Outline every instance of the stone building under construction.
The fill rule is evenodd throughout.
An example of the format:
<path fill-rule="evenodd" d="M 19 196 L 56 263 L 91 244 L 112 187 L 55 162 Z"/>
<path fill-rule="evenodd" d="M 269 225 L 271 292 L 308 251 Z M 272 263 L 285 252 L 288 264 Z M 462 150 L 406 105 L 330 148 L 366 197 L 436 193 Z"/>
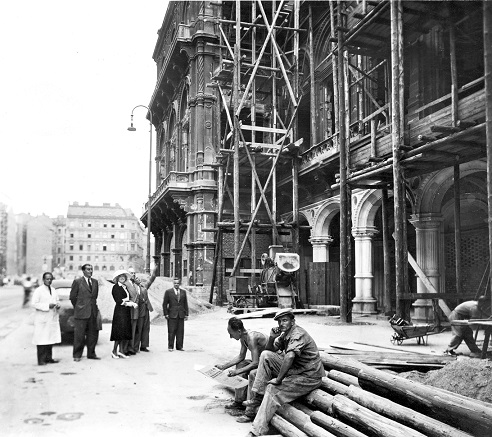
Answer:
<path fill-rule="evenodd" d="M 225 298 L 231 278 L 248 276 L 251 284 L 258 280 L 261 254 L 272 247 L 299 254 L 301 267 L 296 278 L 300 301 L 305 305 L 340 305 L 342 318 L 349 321 L 352 314 L 397 313 L 405 317 L 411 312 L 413 321 L 427 321 L 446 313 L 458 303 L 489 290 L 492 213 L 490 180 L 491 162 L 492 7 L 485 1 L 359 1 L 170 1 L 153 54 L 159 75 L 149 105 L 157 135 L 156 168 L 157 188 L 151 197 L 151 228 L 163 276 L 182 276 L 186 285 L 198 295 Z"/>

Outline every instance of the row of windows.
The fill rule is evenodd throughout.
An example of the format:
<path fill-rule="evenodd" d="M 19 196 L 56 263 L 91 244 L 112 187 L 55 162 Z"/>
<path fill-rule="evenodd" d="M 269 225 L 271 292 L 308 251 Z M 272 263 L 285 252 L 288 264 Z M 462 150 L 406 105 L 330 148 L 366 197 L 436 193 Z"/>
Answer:
<path fill-rule="evenodd" d="M 103 262 L 110 261 L 124 261 L 124 257 L 122 256 L 113 255 L 109 256 L 102 256 L 101 259 Z M 86 255 L 85 257 L 85 261 L 90 261 L 94 260 L 96 262 L 100 261 L 99 260 L 99 256 L 95 255 L 97 256 Z M 78 261 L 84 261 L 84 257 L 83 255 L 79 255 L 78 257 Z M 69 257 L 69 261 L 74 261 L 75 256 L 71 255 Z"/>
<path fill-rule="evenodd" d="M 70 228 L 79 227 L 86 227 L 90 228 L 94 227 L 111 228 L 117 228 L 118 226 L 118 225 L 113 223 L 111 224 L 106 223 L 102 222 L 97 222 L 84 224 L 83 222 L 77 222 L 71 221 L 69 222 L 69 226 Z M 121 228 L 125 228 L 125 224 L 121 223 L 119 226 Z M 135 228 L 135 222 L 132 222 L 131 225 L 132 228 Z"/>
<path fill-rule="evenodd" d="M 97 244 L 91 245 L 89 244 L 85 246 L 85 250 L 83 244 L 79 244 L 79 250 L 82 251 L 93 251 L 91 250 L 98 251 L 108 251 L 108 245 L 104 244 L 101 245 L 96 243 Z M 120 244 L 119 247 L 119 251 L 123 251 L 127 250 L 127 245 L 125 244 Z M 116 245 L 112 243 L 109 247 L 109 248 L 112 252 L 116 251 Z M 136 249 L 136 245 L 134 243 L 130 244 L 130 250 L 133 251 Z M 69 245 L 69 251 L 74 251 L 74 245 Z"/>
<path fill-rule="evenodd" d="M 109 268 L 105 265 L 101 266 L 101 267 L 98 265 L 93 265 L 94 272 L 95 271 L 100 271 L 98 270 L 105 271 L 112 271 L 116 270 L 116 267 L 114 265 L 110 265 Z M 69 265 L 68 268 L 69 271 L 73 271 L 74 270 L 74 266 L 73 265 Z M 120 270 L 124 269 L 124 266 L 120 266 L 119 269 Z M 80 270 L 82 266 L 79 266 L 78 269 Z"/>
<path fill-rule="evenodd" d="M 88 239 L 91 239 L 94 235 L 94 238 L 98 238 L 109 239 L 107 238 L 115 239 L 118 234 L 114 234 L 102 233 L 98 232 L 93 234 L 89 233 L 85 234 L 81 233 L 73 232 L 69 234 L 70 239 L 71 238 L 82 237 L 82 238 L 86 235 Z M 122 239 L 126 239 L 128 234 L 124 232 L 120 232 L 122 233 L 119 233 L 119 238 Z M 130 235 L 131 240 L 132 239 L 136 239 L 136 235 L 133 231 Z"/>

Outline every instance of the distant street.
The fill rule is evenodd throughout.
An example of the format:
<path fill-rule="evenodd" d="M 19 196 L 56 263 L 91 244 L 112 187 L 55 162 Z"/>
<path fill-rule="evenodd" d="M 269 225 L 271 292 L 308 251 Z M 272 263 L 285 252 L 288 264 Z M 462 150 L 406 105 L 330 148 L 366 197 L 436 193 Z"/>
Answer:
<path fill-rule="evenodd" d="M 22 309 L 22 305 L 24 297 L 23 286 L 4 286 L 0 288 L 0 340 L 2 340 L 21 324 L 22 321 L 30 311 L 30 309 Z"/>

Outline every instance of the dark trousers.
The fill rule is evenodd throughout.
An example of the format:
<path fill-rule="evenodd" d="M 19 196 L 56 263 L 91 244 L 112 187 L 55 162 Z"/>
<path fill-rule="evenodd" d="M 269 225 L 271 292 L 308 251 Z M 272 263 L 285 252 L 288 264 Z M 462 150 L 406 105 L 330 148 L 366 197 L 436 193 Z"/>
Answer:
<path fill-rule="evenodd" d="M 92 357 L 96 356 L 95 349 L 98 339 L 99 332 L 96 315 L 91 315 L 91 317 L 87 319 L 74 319 L 74 334 L 73 357 L 76 358 L 81 358 L 85 346 L 87 346 L 87 357 Z"/>
<path fill-rule="evenodd" d="M 148 309 L 143 316 L 139 317 L 138 319 L 136 332 L 134 338 L 134 349 L 137 351 L 142 348 L 149 348 L 150 326 L 150 315 Z"/>
<path fill-rule="evenodd" d="M 168 349 L 174 349 L 174 344 L 176 340 L 176 349 L 183 349 L 184 329 L 184 318 L 168 318 L 167 322 L 168 328 Z"/>
<path fill-rule="evenodd" d="M 52 360 L 52 346 L 54 345 L 37 345 L 37 356 L 38 364 L 41 364 L 40 365 L 49 361 Z"/>
<path fill-rule="evenodd" d="M 136 353 L 138 352 L 138 348 L 139 347 L 135 346 L 135 342 L 137 334 L 137 329 L 138 319 L 133 319 L 132 317 L 131 321 L 132 335 L 132 340 L 128 340 L 124 348 L 124 353 L 131 352 Z"/>

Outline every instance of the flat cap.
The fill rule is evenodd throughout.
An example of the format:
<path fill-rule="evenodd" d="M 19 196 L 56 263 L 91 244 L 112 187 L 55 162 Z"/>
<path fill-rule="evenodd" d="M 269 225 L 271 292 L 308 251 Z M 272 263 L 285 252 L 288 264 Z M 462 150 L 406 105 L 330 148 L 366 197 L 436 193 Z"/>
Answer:
<path fill-rule="evenodd" d="M 275 317 L 274 315 L 274 320 L 278 320 L 281 317 L 287 315 L 291 317 L 292 318 L 294 318 L 294 314 L 292 310 L 292 308 L 285 308 L 276 312 Z"/>

